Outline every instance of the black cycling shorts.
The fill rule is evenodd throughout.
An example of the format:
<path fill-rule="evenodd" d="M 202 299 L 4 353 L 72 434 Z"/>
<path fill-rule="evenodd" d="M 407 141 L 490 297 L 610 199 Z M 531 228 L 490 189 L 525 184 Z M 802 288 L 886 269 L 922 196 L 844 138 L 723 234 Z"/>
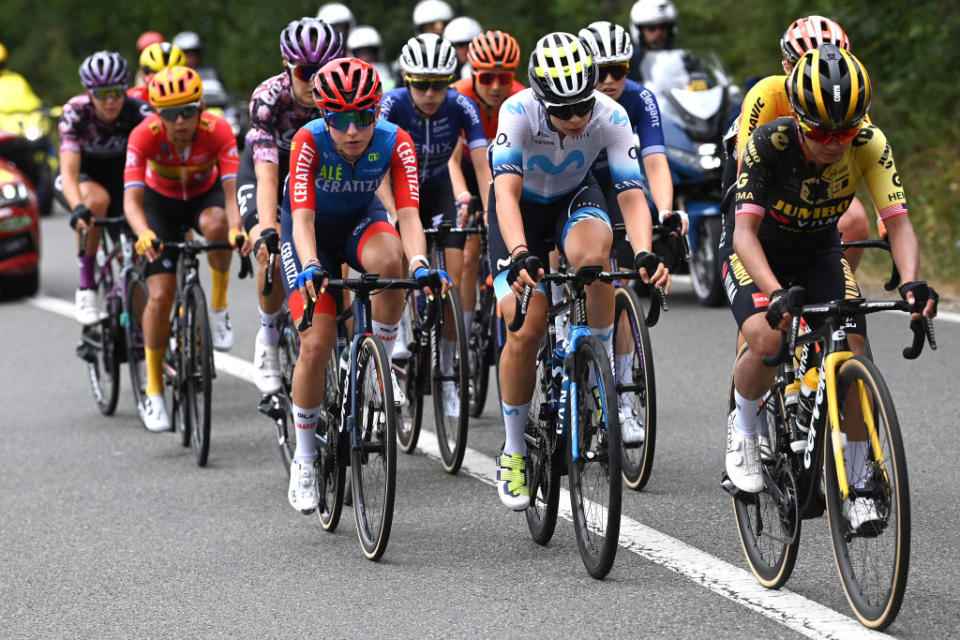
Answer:
<path fill-rule="evenodd" d="M 245 231 L 249 234 L 252 228 L 259 223 L 259 219 L 257 207 L 257 181 L 253 156 L 253 148 L 248 146 L 242 155 L 236 181 L 238 206 Z M 283 192 L 289 166 L 289 155 L 279 151 L 277 209 L 277 218 L 279 222 L 280 212 L 280 206 L 283 200 Z"/>
<path fill-rule="evenodd" d="M 95 182 L 105 189 L 109 197 L 110 202 L 106 213 L 107 217 L 119 217 L 124 215 L 123 199 L 124 185 L 123 173 L 124 167 L 124 157 L 117 160 L 108 160 L 96 163 L 87 163 L 87 166 L 81 166 L 78 182 Z M 63 192 L 62 177 L 59 170 L 54 179 L 54 198 L 68 211 L 72 210 Z"/>
<path fill-rule="evenodd" d="M 193 229 L 200 233 L 199 219 L 202 211 L 212 207 L 225 208 L 225 196 L 221 185 L 218 181 L 208 191 L 194 198 L 185 201 L 166 197 L 145 186 L 144 203 L 143 204 L 149 228 L 155 233 L 160 240 L 178 242 L 183 241 L 188 230 Z M 178 251 L 165 246 L 157 259 L 147 264 L 145 272 L 147 276 L 163 273 L 171 273 L 175 271 Z"/>
<path fill-rule="evenodd" d="M 452 183 L 448 180 L 440 185 L 420 190 L 419 199 L 419 209 L 421 222 L 424 228 L 433 228 L 443 222 L 449 222 L 455 227 L 459 227 L 455 198 L 452 188 Z M 448 234 L 441 243 L 443 248 L 463 249 L 465 242 L 465 234 Z"/>

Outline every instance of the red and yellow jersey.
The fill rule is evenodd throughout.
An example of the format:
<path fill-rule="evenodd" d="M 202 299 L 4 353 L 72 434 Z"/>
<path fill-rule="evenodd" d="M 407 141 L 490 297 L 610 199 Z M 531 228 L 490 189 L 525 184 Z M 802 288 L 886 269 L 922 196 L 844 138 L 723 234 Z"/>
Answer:
<path fill-rule="evenodd" d="M 484 135 L 489 142 L 492 142 L 496 136 L 497 131 L 499 110 L 495 110 L 491 111 L 486 108 L 475 92 L 472 78 L 464 78 L 455 82 L 452 86 L 454 90 L 474 101 L 478 106 L 483 131 Z M 513 84 L 507 97 L 514 95 L 526 88 L 519 82 L 514 80 Z"/>
<path fill-rule="evenodd" d="M 150 105 L 149 100 L 148 89 L 146 85 L 141 86 L 136 86 L 128 88 L 126 92 L 127 96 L 135 98 Z"/>
<path fill-rule="evenodd" d="M 187 200 L 205 193 L 213 186 L 219 177 L 221 181 L 237 177 L 239 158 L 235 136 L 229 123 L 224 119 L 205 111 L 201 115 L 195 139 L 185 152 L 185 157 L 180 155 L 167 137 L 166 131 L 158 115 L 151 115 L 132 130 L 127 143 L 126 165 L 124 171 L 125 188 L 146 186 L 166 197 L 179 200 Z"/>

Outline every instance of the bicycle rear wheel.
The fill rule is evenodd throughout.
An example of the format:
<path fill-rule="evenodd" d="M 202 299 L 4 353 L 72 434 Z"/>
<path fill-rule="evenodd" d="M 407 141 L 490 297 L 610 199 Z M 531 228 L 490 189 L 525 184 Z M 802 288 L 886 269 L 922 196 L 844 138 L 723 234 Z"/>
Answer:
<path fill-rule="evenodd" d="M 551 365 L 553 353 L 549 339 L 546 335 L 538 353 L 536 380 L 525 430 L 527 450 L 528 489 L 530 493 L 530 504 L 525 513 L 527 524 L 533 539 L 537 544 L 546 545 L 554 534 L 557 520 L 560 490 L 561 464 L 557 449 L 556 418 L 556 407 L 550 404 L 552 377 Z"/>
<path fill-rule="evenodd" d="M 212 342 L 205 298 L 200 286 L 188 286 L 184 296 L 185 312 L 185 333 L 181 337 L 183 341 L 184 355 L 183 361 L 186 371 L 182 372 L 184 393 L 183 401 L 189 416 L 191 425 L 191 443 L 198 466 L 205 466 L 209 455 L 211 423 L 211 393 L 214 374 L 213 361 Z"/>
<path fill-rule="evenodd" d="M 121 301 L 117 296 L 111 294 L 113 283 L 112 275 L 100 279 L 98 290 L 98 298 L 103 301 L 104 317 L 98 324 L 83 327 L 81 343 L 78 347 L 78 351 L 85 361 L 92 394 L 100 412 L 104 415 L 113 415 L 118 401 L 120 382 L 120 362 L 125 353 L 122 329 L 120 325 Z"/>
<path fill-rule="evenodd" d="M 906 588 L 909 566 L 911 526 L 910 504 L 906 461 L 898 419 L 891 395 L 876 365 L 861 355 L 843 362 L 838 371 L 837 394 L 842 429 L 848 419 L 852 424 L 873 423 L 876 439 L 872 444 L 869 435 L 860 457 L 852 440 L 847 442 L 849 465 L 847 475 L 852 497 L 872 501 L 876 519 L 868 519 L 854 531 L 844 513 L 844 500 L 840 494 L 833 438 L 825 432 L 825 487 L 828 517 L 836 563 L 848 601 L 859 620 L 870 628 L 883 629 L 890 625 L 898 614 Z"/>
<path fill-rule="evenodd" d="M 462 306 L 458 291 L 454 288 L 447 293 L 444 314 L 444 322 L 453 324 L 454 335 L 452 353 L 444 355 L 442 344 L 447 341 L 442 338 L 442 329 L 438 325 L 431 333 L 431 346 L 432 362 L 440 364 L 431 371 L 431 390 L 433 398 L 434 417 L 441 463 L 446 472 L 456 474 L 461 466 L 467 443 L 469 412 L 468 405 L 467 363 L 468 359 Z M 453 360 L 447 364 L 452 370 L 450 374 L 442 373 L 447 359 Z"/>
<path fill-rule="evenodd" d="M 317 426 L 318 432 L 317 446 L 318 454 L 319 496 L 320 501 L 317 511 L 319 520 L 324 530 L 333 531 L 338 525 L 342 511 L 346 479 L 346 467 L 340 455 L 339 437 L 340 439 L 338 420 L 333 413 L 328 413 L 327 419 L 321 419 Z"/>
<path fill-rule="evenodd" d="M 628 371 L 616 371 L 616 388 L 620 405 L 626 400 L 643 429 L 643 437 L 641 441 L 628 442 L 627 434 L 623 432 L 622 449 L 622 470 L 625 483 L 630 489 L 641 490 L 649 480 L 653 465 L 656 436 L 656 393 L 653 354 L 644 312 L 638 296 L 632 288 L 618 286 L 615 291 L 615 314 L 614 329 L 615 351 L 624 341 L 628 344 L 626 353 L 614 357 L 620 363 L 626 356 L 630 357 Z M 626 331 L 626 335 L 618 337 L 617 333 Z"/>
<path fill-rule="evenodd" d="M 398 439 L 400 450 L 405 453 L 411 453 L 416 449 L 422 423 L 424 404 L 424 397 L 429 369 L 429 347 L 425 345 L 421 346 L 421 338 L 422 330 L 417 309 L 417 295 L 411 291 L 405 301 L 405 321 L 409 330 L 406 332 L 409 342 L 408 347 L 411 354 L 403 367 L 402 375 L 407 403 L 402 407 L 398 430 Z"/>
<path fill-rule="evenodd" d="M 138 414 L 145 400 L 146 378 L 144 347 L 144 334 L 142 326 L 142 311 L 148 297 L 148 292 L 145 281 L 137 269 L 128 269 L 124 275 L 124 300 L 121 324 L 124 328 L 125 338 L 126 358 L 129 370 L 132 393 Z"/>
<path fill-rule="evenodd" d="M 600 579 L 606 576 L 613 564 L 618 548 L 622 496 L 621 469 L 620 428 L 615 402 L 615 387 L 606 349 L 595 336 L 587 336 L 579 341 L 574 357 L 574 375 L 570 382 L 570 446 L 566 446 L 572 511 L 577 542 L 584 565 L 591 576 Z"/>
<path fill-rule="evenodd" d="M 469 415 L 473 418 L 478 418 L 482 415 L 489 387 L 492 340 L 488 330 L 490 326 L 489 318 L 493 311 L 493 289 L 486 286 L 480 288 L 479 303 L 479 310 L 475 312 L 472 322 L 470 339 L 468 347 L 469 353 L 469 376 L 470 398 Z"/>
<path fill-rule="evenodd" d="M 357 375 L 355 386 L 357 412 L 354 421 L 351 446 L 352 488 L 354 510 L 358 534 L 363 552 L 368 559 L 378 560 L 385 551 L 391 530 L 396 487 L 396 413 L 389 370 L 390 362 L 380 341 L 374 336 L 366 336 L 359 343 L 357 358 Z"/>

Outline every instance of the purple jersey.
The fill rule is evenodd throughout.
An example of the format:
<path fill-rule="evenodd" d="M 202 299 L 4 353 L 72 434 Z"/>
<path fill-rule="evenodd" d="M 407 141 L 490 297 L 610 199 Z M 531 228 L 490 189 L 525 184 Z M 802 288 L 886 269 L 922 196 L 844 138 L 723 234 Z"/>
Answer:
<path fill-rule="evenodd" d="M 98 162 L 125 158 L 127 138 L 134 127 L 152 112 L 148 104 L 127 96 L 116 120 L 110 124 L 103 123 L 96 115 L 94 105 L 90 96 L 85 93 L 74 97 L 64 105 L 59 125 L 60 150 L 81 153 L 81 167 L 91 161 Z"/>
<path fill-rule="evenodd" d="M 252 149 L 254 164 L 265 162 L 280 164 L 280 152 L 284 155 L 283 167 L 287 167 L 293 137 L 299 129 L 309 122 L 321 116 L 320 112 L 315 106 L 307 107 L 300 104 L 294 97 L 288 73 L 285 72 L 264 80 L 253 92 L 250 107 L 250 127 L 246 137 L 246 145 Z"/>

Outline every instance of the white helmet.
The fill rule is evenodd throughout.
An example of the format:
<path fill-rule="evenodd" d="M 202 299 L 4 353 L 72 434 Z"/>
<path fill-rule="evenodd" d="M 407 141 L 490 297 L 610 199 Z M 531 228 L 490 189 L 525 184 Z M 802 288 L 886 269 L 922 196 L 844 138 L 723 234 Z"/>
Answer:
<path fill-rule="evenodd" d="M 356 25 L 356 20 L 351 10 L 344 4 L 337 2 L 330 2 L 321 6 L 318 11 L 316 17 L 333 26 L 342 25 L 340 24 L 348 25 L 348 30 L 352 30 Z"/>
<path fill-rule="evenodd" d="M 457 65 L 457 58 L 453 47 L 450 42 L 440 36 L 430 33 L 426 33 L 410 38 L 403 47 L 399 58 L 401 69 L 406 73 L 412 75 L 430 75 L 445 76 L 453 74 Z"/>
<path fill-rule="evenodd" d="M 669 0 L 637 0 L 630 12 L 630 30 L 634 40 L 639 44 L 644 45 L 640 26 L 666 24 L 671 25 L 669 40 L 666 48 L 671 48 L 677 31 L 676 23 L 678 14 L 675 5 Z"/>
<path fill-rule="evenodd" d="M 453 45 L 466 45 L 483 31 L 482 27 L 475 19 L 464 16 L 452 19 L 446 26 L 443 32 L 443 37 L 450 41 Z"/>
<path fill-rule="evenodd" d="M 202 49 L 201 39 L 197 33 L 190 31 L 182 31 L 174 36 L 172 44 L 184 51 L 194 51 Z"/>
<path fill-rule="evenodd" d="M 549 106 L 555 106 L 583 102 L 592 96 L 598 81 L 598 69 L 592 58 L 590 51 L 578 37 L 564 32 L 554 32 L 540 38 L 531 54 L 528 70 L 530 86 L 538 100 Z"/>
<path fill-rule="evenodd" d="M 367 25 L 361 25 L 353 29 L 350 33 L 347 39 L 347 48 L 351 53 L 357 49 L 366 48 L 380 48 L 383 44 L 379 33 L 374 27 Z"/>
<path fill-rule="evenodd" d="M 450 5 L 442 0 L 421 0 L 415 7 L 413 13 L 413 22 L 416 27 L 440 21 L 446 23 L 453 19 L 454 15 Z"/>
<path fill-rule="evenodd" d="M 579 37 L 589 48 L 594 58 L 594 63 L 599 65 L 629 62 L 633 53 L 633 46 L 625 29 L 619 25 L 613 24 L 607 21 L 597 21 L 580 30 Z"/>

